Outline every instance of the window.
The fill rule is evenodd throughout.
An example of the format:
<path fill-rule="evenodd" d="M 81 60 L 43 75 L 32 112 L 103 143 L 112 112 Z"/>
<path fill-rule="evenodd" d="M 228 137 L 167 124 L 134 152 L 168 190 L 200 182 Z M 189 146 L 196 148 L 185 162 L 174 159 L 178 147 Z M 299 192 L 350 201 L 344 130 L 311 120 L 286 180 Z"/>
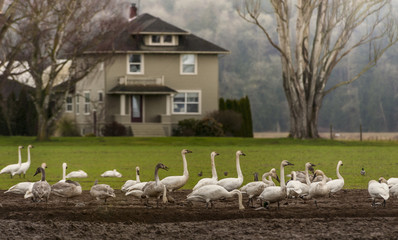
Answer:
<path fill-rule="evenodd" d="M 66 99 L 66 112 L 72 112 L 73 110 L 73 101 L 72 96 L 67 96 Z"/>
<path fill-rule="evenodd" d="M 103 100 L 103 93 L 104 92 L 100 91 L 98 93 L 98 102 L 101 102 L 102 104 Z"/>
<path fill-rule="evenodd" d="M 176 37 L 172 35 L 151 35 L 149 39 L 149 45 L 156 45 L 160 46 L 163 45 L 172 46 L 176 46 L 177 44 Z"/>
<path fill-rule="evenodd" d="M 128 73 L 131 74 L 142 74 L 144 73 L 143 64 L 143 55 L 137 54 L 129 54 L 128 57 Z"/>
<path fill-rule="evenodd" d="M 89 114 L 90 112 L 90 92 L 85 92 L 84 95 L 84 112 L 85 114 Z"/>
<path fill-rule="evenodd" d="M 200 113 L 200 108 L 199 104 L 200 92 L 182 92 L 175 94 L 173 100 L 173 113 L 178 114 L 196 114 Z"/>
<path fill-rule="evenodd" d="M 79 98 L 80 96 L 78 92 L 76 95 L 76 114 L 79 114 L 80 112 L 80 103 Z"/>
<path fill-rule="evenodd" d="M 196 55 L 192 54 L 185 54 L 181 55 L 181 74 L 196 74 L 197 72 L 197 60 Z"/>

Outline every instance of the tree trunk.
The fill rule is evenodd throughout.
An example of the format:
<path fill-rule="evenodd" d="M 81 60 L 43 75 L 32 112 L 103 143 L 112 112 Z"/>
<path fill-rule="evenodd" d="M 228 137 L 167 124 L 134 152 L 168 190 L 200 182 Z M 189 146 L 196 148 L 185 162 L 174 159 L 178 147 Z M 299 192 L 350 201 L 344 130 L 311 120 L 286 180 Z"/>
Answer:
<path fill-rule="evenodd" d="M 37 140 L 40 141 L 46 141 L 50 139 L 48 127 L 48 119 L 46 119 L 46 117 L 42 115 L 39 115 L 38 118 L 38 125 Z"/>

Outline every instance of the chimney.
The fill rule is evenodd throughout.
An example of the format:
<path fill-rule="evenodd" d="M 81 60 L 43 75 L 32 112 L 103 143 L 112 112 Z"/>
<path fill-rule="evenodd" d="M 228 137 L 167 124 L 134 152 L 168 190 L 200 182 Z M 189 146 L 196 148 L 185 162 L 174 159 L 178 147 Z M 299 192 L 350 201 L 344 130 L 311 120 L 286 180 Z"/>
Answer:
<path fill-rule="evenodd" d="M 129 21 L 131 21 L 135 19 L 137 15 L 137 11 L 138 11 L 135 3 L 132 3 L 130 9 Z"/>

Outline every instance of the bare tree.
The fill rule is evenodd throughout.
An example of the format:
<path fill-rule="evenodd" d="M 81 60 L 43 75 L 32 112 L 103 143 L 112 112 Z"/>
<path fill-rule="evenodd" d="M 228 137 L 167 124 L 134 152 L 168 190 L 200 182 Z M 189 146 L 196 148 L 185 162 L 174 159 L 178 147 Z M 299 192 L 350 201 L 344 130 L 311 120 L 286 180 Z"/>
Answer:
<path fill-rule="evenodd" d="M 67 96 L 76 82 L 84 78 L 96 67 L 98 63 L 106 61 L 110 55 L 84 55 L 87 51 L 94 50 L 104 44 L 108 44 L 116 37 L 118 32 L 127 21 L 121 18 L 122 15 L 111 7 L 112 1 L 104 0 L 67 0 L 26 0 L 17 2 L 14 7 L 16 14 L 19 18 L 18 24 L 14 24 L 12 28 L 15 44 L 9 48 L 9 52 L 16 51 L 18 60 L 27 64 L 27 70 L 33 79 L 35 91 L 31 96 L 38 116 L 38 140 L 45 140 L 49 139 L 51 128 L 59 116 Z M 9 53 L 4 59 L 10 60 Z M 66 70 L 68 74 L 63 74 Z"/>
<path fill-rule="evenodd" d="M 364 1 L 348 0 L 333 0 L 329 1 L 319 0 L 269 0 L 276 22 L 276 26 L 267 26 L 262 19 L 266 12 L 261 0 L 244 0 L 243 4 L 238 10 L 239 15 L 247 21 L 259 27 L 265 35 L 267 40 L 281 55 L 283 86 L 290 111 L 290 136 L 294 138 L 319 138 L 317 126 L 319 114 L 323 99 L 326 95 L 341 86 L 349 84 L 356 80 L 365 72 L 374 66 L 387 49 L 397 42 L 397 25 L 392 18 L 390 0 L 368 0 Z M 368 61 L 359 72 L 346 81 L 342 81 L 326 90 L 327 82 L 334 68 L 352 51 L 365 44 L 369 45 L 371 50 Z"/>

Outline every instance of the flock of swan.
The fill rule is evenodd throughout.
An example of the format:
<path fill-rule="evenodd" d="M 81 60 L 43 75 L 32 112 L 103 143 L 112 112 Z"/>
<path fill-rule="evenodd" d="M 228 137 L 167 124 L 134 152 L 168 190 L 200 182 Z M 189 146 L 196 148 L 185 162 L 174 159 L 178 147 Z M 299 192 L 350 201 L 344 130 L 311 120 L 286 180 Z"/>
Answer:
<path fill-rule="evenodd" d="M 327 177 L 323 171 L 318 169 L 314 171 L 314 164 L 307 162 L 303 171 L 291 171 L 289 181 L 285 182 L 285 167 L 295 165 L 284 159 L 280 165 L 280 172 L 279 177 L 275 168 L 263 174 L 260 181 L 255 180 L 242 186 L 244 179 L 240 165 L 240 156 L 246 156 L 240 149 L 236 154 L 236 163 L 237 177 L 218 179 L 216 168 L 215 159 L 219 154 L 213 151 L 210 155 L 212 174 L 212 178 L 203 178 L 198 181 L 186 198 L 187 203 L 192 206 L 192 202 L 206 202 L 206 208 L 212 208 L 215 201 L 238 196 L 238 205 L 240 210 L 245 209 L 242 202 L 244 193 L 248 196 L 247 206 L 254 207 L 254 199 L 260 200 L 260 205 L 257 209 L 269 208 L 270 203 L 276 203 L 279 210 L 280 203 L 288 198 L 294 198 L 306 200 L 312 199 L 318 208 L 317 202 L 318 198 L 330 197 L 344 187 L 344 179 L 340 173 L 340 168 L 344 163 L 338 160 L 336 171 L 337 179 L 332 179 Z M 184 148 L 181 152 L 183 163 L 183 176 L 169 176 L 160 180 L 158 173 L 160 169 L 168 171 L 168 167 L 161 163 L 155 165 L 154 180 L 147 182 L 140 182 L 140 168 L 136 166 L 136 180 L 127 180 L 121 188 L 125 195 L 146 200 L 144 204 L 149 207 L 149 199 L 155 199 L 157 208 L 161 199 L 163 204 L 174 201 L 170 193 L 181 188 L 188 182 L 189 176 L 186 154 L 193 152 Z M 79 183 L 67 178 L 76 178 L 87 177 L 87 173 L 82 170 L 74 171 L 66 175 L 67 163 L 62 163 L 63 178 L 51 186 L 47 181 L 45 173 L 46 163 L 36 169 L 34 176 L 41 173 L 41 180 L 34 182 L 21 182 L 9 188 L 5 193 L 23 194 L 25 198 L 37 202 L 43 201 L 47 202 L 51 194 L 67 199 L 82 195 L 82 188 Z M 384 207 L 389 196 L 398 197 L 398 178 L 391 178 L 387 180 L 382 177 L 378 181 L 370 180 L 368 184 L 368 191 L 372 200 L 372 207 L 380 204 Z M 28 145 L 28 161 L 21 164 L 21 152 L 22 146 L 18 146 L 18 163 L 9 165 L 3 168 L 0 173 L 10 174 L 11 178 L 16 175 L 25 175 L 31 164 L 30 150 L 34 146 Z M 116 197 L 114 190 L 108 184 L 99 184 L 97 179 L 90 190 L 90 195 L 97 200 L 106 200 L 111 197 Z M 103 172 L 102 177 L 119 177 L 123 175 L 115 170 Z M 376 204 L 376 199 L 383 199 L 382 203 Z M 278 187 L 273 180 L 281 183 Z M 314 174 L 310 175 L 309 170 Z"/>

